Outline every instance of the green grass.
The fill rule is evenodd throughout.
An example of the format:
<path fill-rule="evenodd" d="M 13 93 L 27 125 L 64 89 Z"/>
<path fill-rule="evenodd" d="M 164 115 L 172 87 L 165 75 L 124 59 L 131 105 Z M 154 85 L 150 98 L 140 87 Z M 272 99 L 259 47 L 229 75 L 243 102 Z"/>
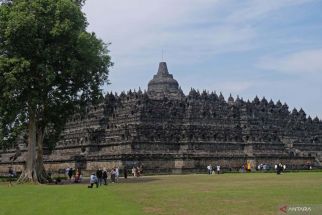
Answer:
<path fill-rule="evenodd" d="M 322 173 L 290 173 L 278 175 L 272 173 L 260 174 L 237 174 L 206 175 L 149 176 L 138 179 L 128 179 L 127 183 L 112 184 L 98 188 L 89 189 L 84 185 L 16 185 L 8 188 L 8 183 L 0 183 L 0 214 L 7 215 L 44 215 L 51 214 L 55 215 L 88 214 L 98 215 L 115 214 L 178 214 L 182 215 L 199 214 L 254 214 L 258 215 L 265 214 L 277 214 L 279 206 L 286 204 L 322 204 Z"/>

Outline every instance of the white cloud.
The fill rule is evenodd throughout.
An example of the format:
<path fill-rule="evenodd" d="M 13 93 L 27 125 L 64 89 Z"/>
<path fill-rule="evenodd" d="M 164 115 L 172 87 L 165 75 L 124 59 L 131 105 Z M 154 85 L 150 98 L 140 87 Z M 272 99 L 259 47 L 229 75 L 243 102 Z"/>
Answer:
<path fill-rule="evenodd" d="M 257 64 L 259 68 L 267 70 L 279 71 L 279 72 L 303 74 L 316 73 L 322 73 L 322 49 L 314 49 L 310 50 L 306 50 L 290 54 L 285 56 L 273 57 L 265 57 L 261 58 Z"/>
<path fill-rule="evenodd" d="M 228 93 L 228 92 L 230 93 L 242 95 L 243 92 L 249 89 L 254 86 L 254 83 L 247 81 L 232 81 L 230 82 L 226 82 L 220 83 L 217 85 L 218 89 L 220 89 L 224 92 Z"/>
<path fill-rule="evenodd" d="M 220 81 L 220 80 L 213 81 L 210 79 L 205 80 L 202 76 L 198 78 L 190 81 L 186 79 L 182 80 L 179 80 L 179 84 L 182 82 L 194 82 L 193 86 L 186 86 L 182 88 L 184 92 L 184 93 L 188 94 L 191 88 L 197 89 L 200 91 L 204 90 L 211 91 L 216 91 L 217 93 L 221 92 L 225 95 L 228 96 L 229 94 L 238 95 L 243 95 L 244 92 L 250 89 L 258 84 L 259 83 L 251 80 L 248 80 L 250 81 L 244 80 Z"/>
<path fill-rule="evenodd" d="M 126 71 L 135 64 L 146 65 L 161 58 L 161 50 L 165 49 L 165 55 L 166 59 L 174 59 L 178 62 L 193 64 L 222 53 L 246 51 L 255 48 L 255 41 L 257 37 L 256 29 L 250 25 L 246 25 L 239 23 L 243 20 L 255 19 L 269 14 L 278 9 L 293 5 L 301 4 L 309 0 L 276 0 L 264 1 L 260 0 L 238 1 L 202 0 L 201 1 L 189 0 L 160 0 L 156 1 L 146 0 L 127 1 L 105 0 L 88 0 L 83 10 L 87 15 L 89 23 L 89 30 L 97 33 L 105 42 L 113 42 L 110 48 L 115 64 L 115 70 L 121 70 Z M 226 10 L 228 6 L 230 10 Z"/>
<path fill-rule="evenodd" d="M 236 12 L 232 13 L 227 19 L 227 21 L 237 23 L 263 18 L 267 16 L 273 12 L 287 7 L 303 4 L 313 0 L 258 0 L 251 0 L 249 1 L 240 1 L 239 3 L 239 7 L 240 9 Z"/>
<path fill-rule="evenodd" d="M 199 58 L 202 55 L 210 55 L 224 52 L 244 50 L 250 47 L 250 41 L 255 37 L 255 32 L 249 27 L 225 25 L 212 25 L 211 23 L 219 19 L 216 14 L 222 5 L 216 0 L 205 0 L 201 1 L 185 0 L 179 0 L 173 1 L 169 0 L 157 1 L 146 0 L 132 1 L 116 1 L 110 0 L 106 1 L 92 0 L 86 3 L 84 10 L 87 14 L 90 25 L 89 30 L 94 31 L 106 41 L 112 41 L 111 50 L 114 58 L 121 64 L 136 63 L 137 61 L 136 57 L 146 62 L 150 55 L 160 55 L 162 48 L 166 49 L 166 53 L 172 53 L 171 57 L 177 54 L 188 61 Z M 210 10 L 214 13 L 204 14 L 204 10 Z"/>
<path fill-rule="evenodd" d="M 253 46 L 252 42 L 256 36 L 256 32 L 250 26 L 240 26 L 221 23 L 222 24 L 212 24 L 221 20 L 220 11 L 224 4 L 221 0 L 204 0 L 200 1 L 188 0 L 171 0 L 153 1 L 149 0 L 127 1 L 123 1 L 109 0 L 105 1 L 97 0 L 88 0 L 83 10 L 87 15 L 89 23 L 89 30 L 96 32 L 105 42 L 113 42 L 110 47 L 112 59 L 116 63 L 109 78 L 113 81 L 113 78 L 121 77 L 121 74 L 131 77 L 132 72 L 145 72 L 145 68 L 158 63 L 161 59 L 162 48 L 165 52 L 164 58 L 166 61 L 173 60 L 176 64 L 195 65 L 218 54 L 233 52 L 240 52 L 251 49 Z"/>
<path fill-rule="evenodd" d="M 83 10 L 87 15 L 89 23 L 89 30 L 97 33 L 105 42 L 112 42 L 111 51 L 116 70 L 122 69 L 125 71 L 134 64 L 138 64 L 145 65 L 161 57 L 161 50 L 165 49 L 166 53 L 165 56 L 179 61 L 183 61 L 193 63 L 199 62 L 206 58 L 210 58 L 215 55 L 230 52 L 238 52 L 252 49 L 256 46 L 254 42 L 257 37 L 256 29 L 250 25 L 241 24 L 242 20 L 256 19 L 269 14 L 272 12 L 285 7 L 304 3 L 309 0 L 276 0 L 264 1 L 260 0 L 238 1 L 203 0 L 199 1 L 191 0 L 160 0 L 156 1 L 146 0 L 130 0 L 126 1 L 108 0 L 88 0 Z"/>

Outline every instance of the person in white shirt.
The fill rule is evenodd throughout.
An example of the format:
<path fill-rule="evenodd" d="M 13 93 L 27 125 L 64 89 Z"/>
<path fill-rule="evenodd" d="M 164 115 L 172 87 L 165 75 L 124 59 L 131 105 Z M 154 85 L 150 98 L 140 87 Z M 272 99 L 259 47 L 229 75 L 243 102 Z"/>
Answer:
<path fill-rule="evenodd" d="M 68 166 L 65 170 L 65 174 L 68 178 L 68 174 L 70 169 Z"/>
<path fill-rule="evenodd" d="M 216 170 L 217 170 L 217 174 L 220 174 L 220 165 L 217 165 Z"/>
<path fill-rule="evenodd" d="M 115 169 L 115 174 L 116 182 L 118 182 L 119 176 L 119 169 L 117 166 Z"/>
<path fill-rule="evenodd" d="M 208 174 L 210 175 L 212 172 L 212 166 L 210 164 L 207 166 Z"/>
<path fill-rule="evenodd" d="M 133 176 L 136 177 L 136 169 L 133 165 L 132 172 Z"/>
<path fill-rule="evenodd" d="M 88 188 L 93 188 L 93 185 L 96 184 L 96 188 L 98 188 L 98 180 L 94 172 L 90 177 L 90 186 L 89 184 Z"/>

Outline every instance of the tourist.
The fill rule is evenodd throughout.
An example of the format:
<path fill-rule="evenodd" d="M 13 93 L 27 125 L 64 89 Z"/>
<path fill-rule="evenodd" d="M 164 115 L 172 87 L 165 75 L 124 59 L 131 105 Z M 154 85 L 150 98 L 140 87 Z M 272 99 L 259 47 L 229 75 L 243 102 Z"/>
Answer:
<path fill-rule="evenodd" d="M 132 172 L 133 176 L 136 177 L 136 169 L 133 165 Z"/>
<path fill-rule="evenodd" d="M 98 181 L 99 186 L 103 185 L 102 184 L 103 178 L 103 173 L 101 169 L 99 168 L 96 172 L 96 174 Z"/>
<path fill-rule="evenodd" d="M 220 174 L 220 165 L 217 165 L 216 168 L 217 174 Z"/>
<path fill-rule="evenodd" d="M 111 182 L 114 183 L 115 183 L 115 179 L 116 175 L 115 176 L 116 172 L 115 169 L 112 169 L 111 172 Z"/>
<path fill-rule="evenodd" d="M 75 183 L 79 183 L 81 180 L 81 173 L 79 169 L 77 169 L 75 175 L 75 180 L 74 181 Z"/>
<path fill-rule="evenodd" d="M 266 171 L 267 169 L 268 171 L 268 167 L 269 168 L 267 164 L 263 164 L 263 168 L 262 169 Z"/>
<path fill-rule="evenodd" d="M 143 165 L 142 165 L 138 167 L 138 172 L 139 176 L 142 176 L 143 174 Z"/>
<path fill-rule="evenodd" d="M 17 173 L 15 168 L 13 168 L 13 177 L 17 177 Z"/>
<path fill-rule="evenodd" d="M 66 177 L 69 177 L 69 172 L 70 168 L 68 166 L 65 170 L 65 173 Z"/>
<path fill-rule="evenodd" d="M 242 165 L 240 169 L 240 172 L 243 173 L 245 172 L 244 165 Z"/>
<path fill-rule="evenodd" d="M 9 179 L 9 184 L 11 187 L 12 183 L 12 182 L 14 175 L 12 167 L 9 167 L 8 173 Z"/>
<path fill-rule="evenodd" d="M 102 176 L 104 181 L 104 185 L 107 185 L 107 180 L 108 176 L 107 171 L 104 167 Z"/>
<path fill-rule="evenodd" d="M 307 160 L 306 165 L 308 170 L 312 170 L 312 166 L 310 162 L 308 161 Z"/>
<path fill-rule="evenodd" d="M 68 172 L 68 176 L 70 181 L 70 183 L 73 175 L 73 169 L 71 168 L 69 168 Z"/>
<path fill-rule="evenodd" d="M 90 186 L 89 184 L 88 188 L 93 188 L 93 185 L 96 184 L 96 188 L 98 188 L 98 180 L 95 174 L 96 173 L 92 173 L 92 175 L 90 177 Z"/>
<path fill-rule="evenodd" d="M 135 173 L 136 177 L 140 177 L 140 174 L 139 167 L 136 167 L 135 169 Z"/>
<path fill-rule="evenodd" d="M 119 169 L 117 166 L 115 169 L 115 178 L 116 180 L 114 181 L 118 182 L 119 178 Z"/>
<path fill-rule="evenodd" d="M 251 172 L 251 166 L 250 162 L 247 162 L 246 166 L 247 165 L 246 167 L 248 168 L 246 168 L 247 172 Z"/>
<path fill-rule="evenodd" d="M 276 171 L 276 172 L 278 175 L 281 174 L 282 170 L 283 172 L 283 166 L 280 162 L 278 165 L 275 165 Z"/>
<path fill-rule="evenodd" d="M 123 170 L 124 172 L 124 178 L 127 179 L 128 174 L 127 170 L 128 171 L 126 166 L 125 165 Z"/>
<path fill-rule="evenodd" d="M 209 164 L 207 167 L 208 174 L 209 176 L 212 172 L 212 166 Z"/>
<path fill-rule="evenodd" d="M 143 174 L 143 166 L 142 164 L 139 168 L 139 172 L 142 177 Z"/>

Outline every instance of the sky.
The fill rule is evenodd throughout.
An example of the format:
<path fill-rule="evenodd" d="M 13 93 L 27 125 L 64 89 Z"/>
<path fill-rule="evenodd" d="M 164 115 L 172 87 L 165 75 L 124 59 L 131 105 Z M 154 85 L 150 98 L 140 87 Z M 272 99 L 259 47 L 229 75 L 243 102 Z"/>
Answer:
<path fill-rule="evenodd" d="M 234 98 L 238 95 L 245 100 L 253 100 L 255 96 L 269 100 L 285 102 L 289 105 L 290 110 L 303 108 L 306 113 L 312 117 L 318 116 L 322 120 L 322 0 L 316 0 L 200 0 L 87 0 L 83 9 L 89 22 L 88 31 L 93 32 L 106 43 L 110 43 L 109 48 L 114 65 L 110 70 L 109 80 L 111 84 L 106 87 L 107 91 L 119 92 L 137 89 L 147 89 L 147 85 L 157 71 L 159 62 L 163 61 L 167 62 L 169 71 L 179 83 L 186 95 L 193 88 L 203 90 L 222 92 L 226 99 L 231 93 Z"/>

